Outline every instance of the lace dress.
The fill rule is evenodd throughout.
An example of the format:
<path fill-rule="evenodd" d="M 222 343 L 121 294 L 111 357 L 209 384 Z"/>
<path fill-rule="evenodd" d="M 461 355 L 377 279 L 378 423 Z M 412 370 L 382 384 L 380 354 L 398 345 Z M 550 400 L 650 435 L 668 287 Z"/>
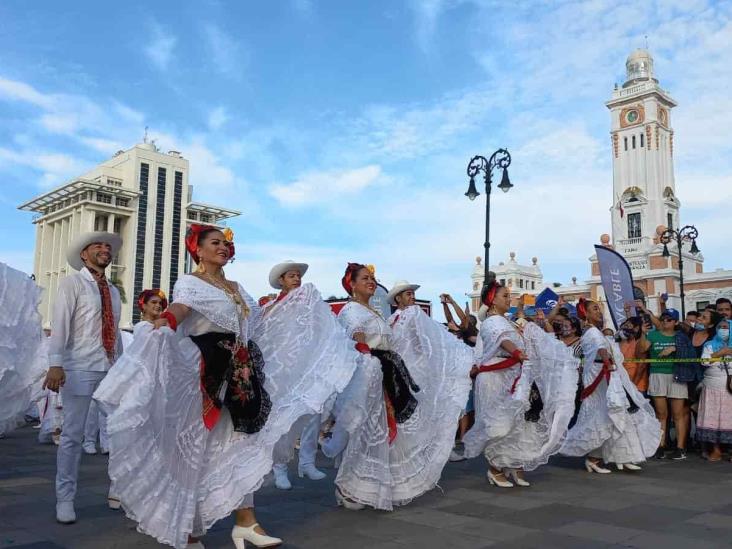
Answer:
<path fill-rule="evenodd" d="M 603 369 L 603 365 L 599 355 L 600 349 L 606 349 L 613 358 L 616 368 L 610 372 L 609 382 L 603 378 L 592 393 L 582 401 L 576 423 L 570 431 L 560 453 L 573 456 L 585 456 L 589 454 L 602 458 L 605 462 L 625 464 L 641 462 L 655 453 L 660 442 L 661 427 L 651 406 L 631 381 L 623 365 L 624 358 L 617 344 L 608 340 L 596 327 L 590 327 L 581 337 L 581 345 L 584 356 L 582 379 L 584 388 L 588 388 L 597 380 Z"/>
<path fill-rule="evenodd" d="M 185 548 L 189 534 L 200 536 L 216 522 L 238 508 L 252 505 L 252 495 L 272 468 L 274 447 L 291 429 L 301 415 L 318 411 L 322 406 L 322 395 L 330 393 L 337 384 L 324 391 L 320 389 L 321 377 L 315 376 L 280 386 L 270 385 L 260 368 L 262 355 L 268 362 L 264 368 L 275 371 L 287 366 L 277 362 L 283 356 L 272 352 L 271 347 L 291 347 L 294 351 L 288 355 L 297 365 L 301 355 L 294 350 L 301 346 L 308 357 L 307 335 L 283 332 L 281 341 L 270 341 L 267 329 L 262 327 L 261 310 L 240 285 L 239 291 L 251 313 L 245 317 L 233 300 L 222 291 L 191 275 L 179 277 L 174 290 L 173 301 L 191 307 L 191 313 L 174 332 L 167 328 L 154 331 L 151 325 L 136 325 L 134 340 L 111 370 L 94 395 L 108 410 L 108 431 L 110 442 L 109 474 L 127 515 L 138 523 L 138 528 L 162 543 Z M 228 406 L 220 407 L 220 416 L 210 430 L 204 425 L 204 403 L 209 401 L 202 391 L 202 350 L 197 344 L 202 338 L 230 338 L 248 344 L 253 386 L 258 394 L 250 402 L 270 403 L 236 427 Z M 264 390 L 254 385 L 255 378 L 263 382 Z M 307 368 L 312 364 L 306 360 L 298 363 Z M 205 366 L 207 373 L 211 362 L 206 357 Z M 242 349 L 229 355 L 232 361 Z M 261 346 L 253 345 L 255 337 Z"/>
<path fill-rule="evenodd" d="M 421 390 L 415 394 L 418 404 L 414 414 L 405 422 L 399 425 L 398 435 L 390 449 L 390 467 L 394 483 L 392 496 L 396 504 L 403 504 L 436 486 L 454 444 L 456 427 L 471 388 L 470 369 L 474 363 L 473 350 L 424 313 L 421 308 L 415 305 L 394 313 L 388 321 L 392 333 L 390 338 L 392 349 L 402 357 L 412 377 Z"/>
<path fill-rule="evenodd" d="M 349 383 L 362 360 L 361 354 L 354 349 L 354 341 L 349 338 L 333 313 L 313 284 L 308 283 L 290 292 L 281 300 L 268 304 L 263 310 L 262 321 L 258 323 L 252 334 L 252 339 L 257 342 L 265 358 L 266 388 L 270 395 L 288 395 L 292 396 L 291 407 L 288 411 L 294 419 L 292 428 L 276 447 L 275 463 L 286 463 L 291 458 L 296 439 L 300 436 L 305 425 L 315 415 L 328 416 L 337 397 Z"/>
<path fill-rule="evenodd" d="M 47 342 L 42 330 L 40 316 L 37 309 L 41 298 L 41 290 L 29 276 L 0 262 L 0 435 L 9 431 L 23 424 L 25 412 L 31 405 L 37 388 L 41 383 L 47 367 Z M 37 399 L 43 395 L 35 395 Z"/>
<path fill-rule="evenodd" d="M 475 457 L 482 452 L 492 466 L 499 469 L 508 468 L 532 470 L 547 462 L 550 456 L 558 452 L 564 441 L 574 410 L 574 401 L 577 389 L 577 370 L 579 362 L 567 347 L 532 323 L 526 324 L 522 335 L 516 326 L 500 315 L 492 315 L 481 324 L 480 334 L 483 344 L 482 366 L 504 362 L 508 355 L 501 347 L 502 342 L 510 341 L 529 357 L 525 364 L 479 374 L 475 381 L 475 424 L 463 438 L 466 457 Z"/>

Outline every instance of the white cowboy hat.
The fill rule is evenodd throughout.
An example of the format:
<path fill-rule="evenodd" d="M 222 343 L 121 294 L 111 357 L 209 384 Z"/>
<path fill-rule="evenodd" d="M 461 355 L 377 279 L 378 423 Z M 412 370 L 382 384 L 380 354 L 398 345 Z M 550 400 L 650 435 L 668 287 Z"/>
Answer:
<path fill-rule="evenodd" d="M 76 271 L 81 271 L 85 266 L 80 256 L 81 252 L 91 244 L 101 242 L 109 244 L 111 248 L 111 256 L 114 257 L 118 252 L 122 245 L 122 240 L 120 236 L 114 233 L 99 231 L 95 232 L 82 233 L 78 235 L 72 240 L 67 249 L 67 261 Z"/>
<path fill-rule="evenodd" d="M 287 260 L 283 262 L 275 265 L 271 270 L 269 274 L 269 282 L 272 287 L 276 289 L 282 289 L 282 286 L 279 280 L 280 277 L 289 271 L 298 271 L 303 278 L 308 269 L 309 265 L 304 263 L 297 263 L 291 260 Z"/>
<path fill-rule="evenodd" d="M 420 288 L 420 285 L 412 284 L 405 280 L 398 280 L 394 285 L 387 295 L 387 299 L 388 303 L 392 305 L 396 305 L 395 299 L 397 295 L 405 291 L 409 290 L 413 290 L 415 291 Z"/>

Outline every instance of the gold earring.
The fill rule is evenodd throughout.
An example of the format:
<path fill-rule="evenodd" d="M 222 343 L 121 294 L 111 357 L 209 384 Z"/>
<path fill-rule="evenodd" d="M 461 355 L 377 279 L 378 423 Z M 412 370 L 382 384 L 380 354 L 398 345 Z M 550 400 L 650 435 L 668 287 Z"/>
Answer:
<path fill-rule="evenodd" d="M 196 271 L 197 272 L 203 274 L 206 272 L 204 264 L 201 260 L 198 264 Z"/>

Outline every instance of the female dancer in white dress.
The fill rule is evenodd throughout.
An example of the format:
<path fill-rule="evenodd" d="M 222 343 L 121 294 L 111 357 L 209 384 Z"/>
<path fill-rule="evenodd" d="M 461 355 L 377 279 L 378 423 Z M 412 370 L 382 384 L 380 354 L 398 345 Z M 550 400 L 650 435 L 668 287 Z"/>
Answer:
<path fill-rule="evenodd" d="M 564 345 L 532 323 L 528 323 L 522 331 L 504 317 L 510 306 L 510 290 L 492 281 L 482 291 L 482 302 L 488 309 L 489 316 L 482 322 L 480 336 L 483 342 L 483 355 L 480 366 L 475 369 L 475 425 L 464 437 L 466 457 L 474 457 L 482 452 L 490 465 L 486 476 L 490 483 L 498 487 L 529 486 L 523 475 L 523 470 L 532 470 L 543 464 L 561 448 L 573 412 L 577 383 L 578 362 Z"/>
<path fill-rule="evenodd" d="M 387 299 L 391 305 L 396 305 L 397 309 L 388 320 L 391 331 L 391 348 L 402 357 L 410 374 L 420 389 L 415 395 L 418 404 L 415 412 L 409 420 L 400 425 L 394 450 L 405 450 L 400 454 L 392 453 L 391 469 L 398 471 L 399 477 L 405 479 L 394 489 L 395 493 L 403 492 L 414 497 L 435 487 L 454 444 L 456 428 L 471 389 L 470 371 L 474 363 L 474 350 L 452 334 L 429 316 L 416 304 L 415 291 L 419 286 L 400 280 L 389 292 Z M 401 459 L 401 463 L 395 463 L 394 457 Z"/>
<path fill-rule="evenodd" d="M 588 472 L 610 473 L 609 469 L 602 467 L 602 461 L 616 464 L 618 469 L 638 470 L 636 463 L 644 461 L 656 452 L 661 438 L 661 427 L 650 404 L 637 389 L 622 366 L 624 358 L 618 346 L 602 335 L 603 312 L 599 302 L 581 300 L 577 307 L 578 316 L 586 322 L 587 327 L 580 341 L 584 357 L 582 374 L 583 386 L 580 409 L 576 423 L 570 431 L 562 449 L 563 454 L 573 456 L 585 456 L 585 466 Z"/>
<path fill-rule="evenodd" d="M 252 495 L 272 468 L 274 447 L 302 416 L 321 412 L 325 400 L 340 388 L 336 385 L 320 386 L 330 382 L 332 357 L 313 363 L 308 357 L 317 355 L 318 340 L 308 340 L 295 317 L 282 338 L 275 340 L 261 325 L 261 310 L 240 285 L 225 279 L 222 268 L 234 254 L 231 237 L 211 227 L 192 225 L 185 245 L 200 268 L 195 274 L 180 277 L 175 286 L 172 304 L 155 324 L 155 328 L 167 325 L 178 332 L 140 328 L 131 347 L 125 352 L 94 396 L 110 408 L 109 429 L 111 450 L 109 472 L 125 510 L 142 531 L 169 545 L 184 548 L 189 541 L 201 546 L 196 539 L 221 518 L 236 510 L 236 523 L 231 536 L 238 549 L 244 548 L 244 539 L 258 547 L 277 546 L 282 540 L 265 535 L 255 520 Z M 314 370 L 282 387 L 265 381 L 266 370 L 286 367 L 273 349 L 279 350 L 294 364 L 305 364 Z"/>
<path fill-rule="evenodd" d="M 454 438 L 456 416 L 449 422 L 427 425 L 428 420 L 435 417 L 433 387 L 444 387 L 440 370 L 434 371 L 422 411 L 419 396 L 421 389 L 410 374 L 408 367 L 393 346 L 391 328 L 382 315 L 368 304 L 376 289 L 373 268 L 350 262 L 341 283 L 353 299 L 340 311 L 339 319 L 363 356 L 363 367 L 336 404 L 336 421 L 331 440 L 322 445 L 326 456 L 333 457 L 342 450 L 340 467 L 336 479 L 336 499 L 340 505 L 355 510 L 370 506 L 377 509 L 392 510 L 394 506 L 403 505 L 430 489 L 436 484 Z"/>
<path fill-rule="evenodd" d="M 31 404 L 35 385 L 39 386 L 47 367 L 47 350 L 46 338 L 43 333 L 38 307 L 41 297 L 41 290 L 29 276 L 0 262 L 0 436 L 24 423 L 24 416 Z"/>

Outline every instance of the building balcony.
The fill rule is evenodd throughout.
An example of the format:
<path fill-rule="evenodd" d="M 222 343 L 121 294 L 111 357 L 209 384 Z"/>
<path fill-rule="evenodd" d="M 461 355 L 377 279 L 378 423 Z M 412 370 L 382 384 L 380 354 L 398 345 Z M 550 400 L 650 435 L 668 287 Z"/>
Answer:
<path fill-rule="evenodd" d="M 639 237 L 637 238 L 624 239 L 616 241 L 616 250 L 623 255 L 646 251 L 652 247 L 653 243 L 649 237 Z"/>

